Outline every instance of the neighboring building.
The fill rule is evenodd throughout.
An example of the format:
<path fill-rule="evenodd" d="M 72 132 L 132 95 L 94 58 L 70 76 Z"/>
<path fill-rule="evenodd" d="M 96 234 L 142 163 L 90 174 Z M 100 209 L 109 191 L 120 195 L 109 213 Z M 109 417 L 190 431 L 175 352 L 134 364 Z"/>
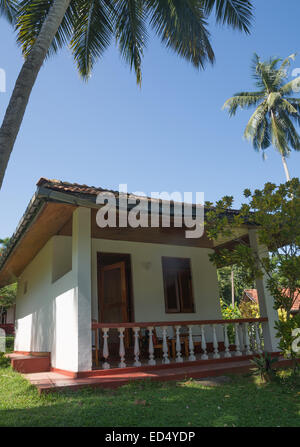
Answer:
<path fill-rule="evenodd" d="M 242 299 L 243 301 L 248 302 L 250 301 L 255 303 L 258 304 L 258 293 L 256 289 L 245 289 L 244 292 Z M 300 310 L 300 288 L 297 293 L 297 297 L 294 301 L 291 311 L 292 314 L 297 314 Z M 288 290 L 290 289 L 283 289 L 283 294 L 289 295 L 288 294 Z"/>
<path fill-rule="evenodd" d="M 168 359 L 168 344 L 177 351 L 176 363 L 183 361 L 180 345 L 184 341 L 189 360 L 195 360 L 193 342 L 201 343 L 202 360 L 207 358 L 206 353 L 211 342 L 214 360 L 220 358 L 219 350 L 225 349 L 225 357 L 229 357 L 228 340 L 224 335 L 224 323 L 221 312 L 216 268 L 209 260 L 209 254 L 221 247 L 229 247 L 236 242 L 227 239 L 211 242 L 205 233 L 200 239 L 186 239 L 185 228 L 159 226 L 155 228 L 99 227 L 96 222 L 96 213 L 103 205 L 97 204 L 96 197 L 103 189 L 42 178 L 37 184 L 38 188 L 0 261 L 0 287 L 18 281 L 18 290 L 16 304 L 16 328 L 15 351 L 35 354 L 50 353 L 52 368 L 74 373 L 92 370 L 93 353 L 97 363 L 99 333 L 101 333 L 101 355 L 105 360 L 102 367 L 107 368 L 112 345 L 119 343 L 120 366 L 125 366 L 125 357 L 134 351 L 134 365 L 139 366 L 139 338 L 147 334 L 149 348 L 148 359 L 149 365 L 155 365 L 154 349 L 162 349 L 164 364 Z M 248 324 L 262 325 L 265 349 L 269 351 L 278 351 L 274 325 L 277 315 L 273 308 L 273 301 L 260 278 L 256 280 L 260 291 L 261 321 L 240 322 L 241 336 L 247 334 Z M 255 228 L 245 225 L 238 235 L 255 249 L 259 250 Z M 249 340 L 245 337 L 236 348 L 236 355 L 243 355 L 250 352 Z M 119 207 L 120 193 L 109 191 L 117 201 L 119 216 L 125 210 Z M 158 205 L 157 212 L 160 217 L 162 201 L 151 199 L 149 205 Z M 94 333 L 98 334 L 92 341 L 92 320 Z M 188 333 L 184 335 L 182 328 L 187 328 Z M 127 212 L 133 207 L 128 205 Z M 174 212 L 174 203 L 170 210 Z"/>

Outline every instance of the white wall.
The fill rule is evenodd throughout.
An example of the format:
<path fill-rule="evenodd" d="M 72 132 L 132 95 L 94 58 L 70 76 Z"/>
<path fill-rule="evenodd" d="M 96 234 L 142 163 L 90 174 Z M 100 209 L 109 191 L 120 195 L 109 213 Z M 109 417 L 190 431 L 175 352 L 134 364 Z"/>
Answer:
<path fill-rule="evenodd" d="M 133 285 L 133 303 L 136 322 L 217 319 L 221 319 L 221 313 L 216 270 L 208 259 L 209 249 L 146 243 L 90 239 L 90 216 L 87 209 L 80 209 L 73 224 L 73 233 L 82 234 L 79 238 L 73 237 L 73 249 L 72 270 L 53 282 L 53 267 L 58 271 L 67 264 L 60 261 L 55 265 L 58 258 L 57 244 L 70 251 L 70 237 L 58 236 L 51 238 L 20 276 L 16 307 L 16 328 L 15 351 L 51 352 L 52 367 L 73 371 L 89 369 L 91 361 L 90 347 L 91 343 L 90 325 L 91 317 L 98 319 L 97 256 L 97 252 L 110 252 L 130 254 L 131 258 Z M 161 256 L 185 257 L 191 259 L 191 264 L 195 309 L 195 313 L 183 314 L 165 314 L 162 265 Z M 92 313 L 90 307 L 90 296 L 92 296 Z"/>
<path fill-rule="evenodd" d="M 110 252 L 131 254 L 131 261 L 133 284 L 133 301 L 135 318 L 136 322 L 216 319 L 222 319 L 220 304 L 216 269 L 209 260 L 208 255 L 212 250 L 209 249 L 179 246 L 172 246 L 164 244 L 155 244 L 135 242 L 117 241 L 98 239 L 92 239 L 92 312 L 93 318 L 98 319 L 97 261 L 97 252 Z M 164 289 L 163 283 L 162 256 L 191 258 L 191 264 L 195 309 L 195 313 L 179 313 L 171 314 L 165 312 Z"/>
<path fill-rule="evenodd" d="M 55 368 L 77 372 L 78 371 L 91 369 L 91 272 L 90 265 L 91 261 L 90 214 L 90 209 L 80 207 L 75 210 L 73 217 L 73 238 L 65 236 L 53 236 L 27 267 L 20 277 L 16 305 L 16 328 L 15 351 L 44 352 L 51 352 L 51 365 Z"/>
<path fill-rule="evenodd" d="M 60 241 L 63 246 L 66 236 L 55 236 L 45 245 L 23 272 L 18 281 L 18 290 L 16 302 L 16 328 L 15 351 L 24 351 L 52 352 L 53 360 L 55 365 L 56 349 L 56 334 L 57 302 L 61 303 L 61 297 L 66 295 L 69 296 L 74 294 L 74 281 L 72 271 L 55 282 L 52 281 L 52 271 L 53 247 Z M 65 332 L 67 332 L 67 326 L 65 326 Z"/>

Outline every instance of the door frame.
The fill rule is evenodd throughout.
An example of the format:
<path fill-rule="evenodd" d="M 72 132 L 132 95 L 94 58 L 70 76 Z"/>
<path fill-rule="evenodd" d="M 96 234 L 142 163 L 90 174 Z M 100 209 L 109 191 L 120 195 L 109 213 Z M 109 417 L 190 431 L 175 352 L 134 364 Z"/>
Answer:
<path fill-rule="evenodd" d="M 134 310 L 133 285 L 131 255 L 123 253 L 100 251 L 102 252 L 97 252 L 97 279 L 98 293 L 97 298 L 98 312 L 98 321 L 101 322 L 102 308 L 102 301 L 101 297 L 102 291 L 102 287 L 101 268 L 116 264 L 123 263 L 125 268 L 125 275 L 126 297 L 126 312 L 127 322 L 135 322 Z M 103 265 L 101 259 L 106 255 L 116 260 L 110 263 L 112 264 Z M 120 260 L 117 260 L 119 256 Z M 126 269 L 129 268 L 129 271 Z"/>
<path fill-rule="evenodd" d="M 122 316 L 123 322 L 128 322 L 128 297 L 126 281 L 125 262 L 121 261 L 113 264 L 101 266 L 99 275 L 100 279 L 100 294 L 99 298 L 100 302 L 99 309 L 99 313 L 98 317 L 101 324 L 103 322 L 101 318 L 103 315 L 104 304 L 102 299 L 103 295 L 103 287 L 104 283 L 103 278 L 105 272 L 119 268 L 121 273 L 121 294 L 122 312 Z M 110 324 L 107 321 L 105 322 Z M 122 321 L 119 322 L 122 323 Z"/>

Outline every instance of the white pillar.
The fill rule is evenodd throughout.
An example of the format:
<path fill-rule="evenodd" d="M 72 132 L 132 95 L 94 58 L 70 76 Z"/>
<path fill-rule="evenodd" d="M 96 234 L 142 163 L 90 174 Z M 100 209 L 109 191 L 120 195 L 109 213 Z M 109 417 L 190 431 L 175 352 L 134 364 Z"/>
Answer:
<path fill-rule="evenodd" d="M 275 322 L 278 321 L 278 312 L 274 308 L 274 300 L 267 288 L 266 274 L 263 278 L 256 278 L 256 286 L 258 294 L 258 298 L 260 311 L 260 317 L 268 317 L 268 322 L 262 323 L 263 333 L 264 346 L 264 350 L 270 352 L 275 352 L 279 351 L 278 343 L 279 341 L 276 337 Z M 258 255 L 261 258 L 269 256 L 268 249 L 265 247 L 260 245 L 258 241 L 257 230 L 249 230 L 249 238 L 251 247 Z"/>
<path fill-rule="evenodd" d="M 75 285 L 74 291 L 75 295 L 76 316 L 77 320 L 76 322 L 78 330 L 77 336 L 77 340 L 73 340 L 75 345 L 77 341 L 78 350 L 77 371 L 92 370 L 91 332 L 91 243 L 91 209 L 82 207 L 78 207 L 73 214 L 72 254 L 72 270 L 74 275 Z"/>

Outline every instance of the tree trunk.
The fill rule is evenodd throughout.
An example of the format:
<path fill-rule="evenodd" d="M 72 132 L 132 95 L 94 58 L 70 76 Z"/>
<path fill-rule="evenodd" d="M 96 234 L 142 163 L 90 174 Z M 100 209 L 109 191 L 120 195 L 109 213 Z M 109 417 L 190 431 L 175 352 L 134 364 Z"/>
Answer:
<path fill-rule="evenodd" d="M 283 165 L 287 181 L 290 181 L 291 180 L 289 171 L 286 160 L 285 156 L 282 154 L 281 153 L 282 161 Z"/>
<path fill-rule="evenodd" d="M 5 173 L 10 156 L 21 125 L 29 98 L 36 79 L 40 69 L 44 61 L 50 46 L 61 23 L 71 0 L 55 0 L 49 11 L 48 15 L 43 25 L 35 43 L 29 55 L 25 61 L 20 72 L 7 108 L 0 131 L 0 189 L 1 189 Z"/>

